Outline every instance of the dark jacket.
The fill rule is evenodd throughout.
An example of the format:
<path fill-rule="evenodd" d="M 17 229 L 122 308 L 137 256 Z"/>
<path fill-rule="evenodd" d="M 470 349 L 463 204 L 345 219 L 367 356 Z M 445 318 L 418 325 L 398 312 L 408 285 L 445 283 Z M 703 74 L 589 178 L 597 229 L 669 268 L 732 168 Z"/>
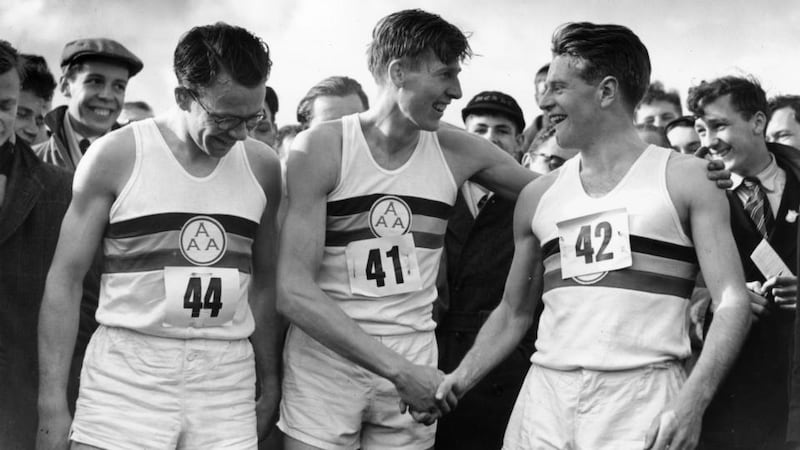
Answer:
<path fill-rule="evenodd" d="M 46 278 L 58 239 L 61 222 L 71 198 L 71 175 L 68 171 L 40 161 L 27 145 L 18 140 L 3 204 L 0 208 L 0 448 L 5 450 L 34 448 L 37 419 L 38 362 L 37 343 L 38 316 Z M 69 382 L 69 397 L 72 406 L 77 395 L 77 380 L 84 347 L 93 327 L 93 313 L 96 306 L 98 280 L 87 276 L 82 305 L 81 329 Z"/>
<path fill-rule="evenodd" d="M 501 299 L 514 251 L 513 230 L 514 202 L 493 195 L 474 219 L 460 192 L 447 227 L 445 242 L 446 262 L 446 283 L 443 294 L 447 300 L 446 311 L 442 312 L 436 332 L 439 345 L 439 368 L 447 373 L 454 370 L 471 347 L 482 324 Z M 438 421 L 436 449 L 500 449 L 503 435 L 515 401 L 530 364 L 529 360 L 534 348 L 536 326 L 534 325 L 514 352 L 461 399 L 458 408 Z"/>
<path fill-rule="evenodd" d="M 782 448 L 785 439 L 788 413 L 789 384 L 795 311 L 773 307 L 770 315 L 754 322 L 735 364 L 722 384 L 705 414 L 701 439 L 707 449 L 774 449 Z M 797 268 L 797 246 L 798 226 L 796 219 L 786 220 L 789 210 L 797 212 L 800 205 L 800 151 L 789 147 L 770 143 L 768 147 L 775 157 L 777 163 L 786 173 L 786 184 L 773 225 L 768 231 L 767 240 L 788 267 Z M 763 276 L 749 257 L 762 238 L 735 192 L 728 192 L 731 215 L 731 226 L 747 281 L 765 281 Z"/>
<path fill-rule="evenodd" d="M 68 106 L 61 106 L 54 109 L 46 115 L 45 122 L 51 133 L 50 139 L 33 147 L 34 151 L 39 158 L 46 162 L 74 171 L 78 161 L 73 161 L 69 150 L 68 139 L 64 126 L 64 120 L 67 113 Z M 121 126 L 115 123 L 111 130 L 117 129 Z"/>
<path fill-rule="evenodd" d="M 39 158 L 48 163 L 74 171 L 78 162 L 72 161 L 70 154 L 66 132 L 63 125 L 65 116 L 67 112 L 67 106 L 61 106 L 54 109 L 45 116 L 45 123 L 51 132 L 51 135 L 48 140 L 34 146 L 34 151 Z"/>

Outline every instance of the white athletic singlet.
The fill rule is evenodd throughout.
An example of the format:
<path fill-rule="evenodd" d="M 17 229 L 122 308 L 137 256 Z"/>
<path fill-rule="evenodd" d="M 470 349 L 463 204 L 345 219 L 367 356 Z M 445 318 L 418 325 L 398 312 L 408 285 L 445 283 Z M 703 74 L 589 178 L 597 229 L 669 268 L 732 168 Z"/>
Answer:
<path fill-rule="evenodd" d="M 136 145 L 136 159 L 130 178 L 111 207 L 104 239 L 104 263 L 97 319 L 103 325 L 125 328 L 152 335 L 175 338 L 244 339 L 253 332 L 254 323 L 248 302 L 248 290 L 251 271 L 251 248 L 267 199 L 248 162 L 243 143 L 238 141 L 210 175 L 201 178 L 189 175 L 170 150 L 153 120 L 145 120 L 132 124 Z"/>
<path fill-rule="evenodd" d="M 666 166 L 672 150 L 650 145 L 635 162 L 617 186 L 603 197 L 591 198 L 584 190 L 579 174 L 581 162 L 580 155 L 566 162 L 553 185 L 543 194 L 532 221 L 532 231 L 541 243 L 544 261 L 543 312 L 532 362 L 554 369 L 626 370 L 664 361 L 687 358 L 690 354 L 686 312 L 697 272 L 697 259 L 691 240 L 684 232 L 666 186 Z M 562 268 L 567 268 L 574 276 L 562 276 Z M 617 269 L 598 270 L 609 266 Z"/>
<path fill-rule="evenodd" d="M 358 114 L 342 118 L 343 133 L 341 169 L 337 185 L 327 198 L 326 234 L 324 252 L 317 281 L 322 290 L 339 303 L 342 309 L 368 333 L 374 335 L 394 335 L 433 330 L 432 305 L 437 296 L 436 281 L 448 216 L 457 194 L 457 186 L 440 147 L 436 133 L 422 131 L 413 154 L 403 166 L 394 170 L 387 170 L 379 166 L 373 158 L 361 129 Z"/>

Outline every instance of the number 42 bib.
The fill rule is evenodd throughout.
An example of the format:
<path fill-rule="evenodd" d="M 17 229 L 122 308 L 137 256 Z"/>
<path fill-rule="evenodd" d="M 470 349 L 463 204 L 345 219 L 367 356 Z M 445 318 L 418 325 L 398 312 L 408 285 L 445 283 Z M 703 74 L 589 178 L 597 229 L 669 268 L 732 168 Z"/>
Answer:
<path fill-rule="evenodd" d="M 620 208 L 587 215 L 563 221 L 556 224 L 558 228 L 562 275 L 563 279 L 572 278 L 626 268 L 632 266 L 632 260 L 629 231 L 629 217 L 626 208 Z"/>

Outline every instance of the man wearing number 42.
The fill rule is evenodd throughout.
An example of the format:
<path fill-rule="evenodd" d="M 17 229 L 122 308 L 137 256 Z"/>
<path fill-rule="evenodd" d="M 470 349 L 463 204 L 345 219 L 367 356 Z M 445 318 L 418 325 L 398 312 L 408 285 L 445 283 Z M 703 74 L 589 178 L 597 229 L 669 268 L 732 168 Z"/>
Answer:
<path fill-rule="evenodd" d="M 263 436 L 276 410 L 279 394 L 280 328 L 274 306 L 275 215 L 280 199 L 280 168 L 277 156 L 264 145 L 246 136 L 264 115 L 262 101 L 271 64 L 266 44 L 244 29 L 220 23 L 193 28 L 181 38 L 174 55 L 174 68 L 179 85 L 174 92 L 177 107 L 165 116 L 144 120 L 99 138 L 94 152 L 87 153 L 76 170 L 72 202 L 66 215 L 45 290 L 40 320 L 40 353 L 39 448 L 66 448 L 70 439 L 74 448 L 257 448 L 257 432 Z M 76 332 L 80 282 L 100 241 L 103 245 L 104 264 L 97 318 L 99 325 L 86 352 L 75 417 L 71 424 L 66 406 L 65 379 Z M 261 398 L 255 403 L 256 369 L 260 374 Z"/>
<path fill-rule="evenodd" d="M 728 205 L 722 192 L 704 178 L 703 161 L 642 142 L 632 124 L 633 110 L 648 86 L 650 67 L 648 52 L 636 35 L 623 26 L 570 23 L 559 28 L 553 36 L 553 58 L 547 78 L 548 89 L 541 103 L 555 126 L 558 145 L 581 150 L 578 156 L 524 188 L 517 203 L 514 222 L 515 251 L 503 299 L 483 326 L 472 349 L 438 389 L 437 398 L 465 392 L 511 351 L 531 323 L 539 299 L 544 302 L 532 364 L 516 403 L 504 439 L 504 449 L 576 448 L 587 449 L 694 448 L 698 440 L 703 412 L 738 351 L 750 322 L 748 296 L 728 221 Z M 699 264 L 713 297 L 720 301 L 701 356 L 687 380 L 681 362 L 691 352 L 686 324 L 688 302 Z"/>

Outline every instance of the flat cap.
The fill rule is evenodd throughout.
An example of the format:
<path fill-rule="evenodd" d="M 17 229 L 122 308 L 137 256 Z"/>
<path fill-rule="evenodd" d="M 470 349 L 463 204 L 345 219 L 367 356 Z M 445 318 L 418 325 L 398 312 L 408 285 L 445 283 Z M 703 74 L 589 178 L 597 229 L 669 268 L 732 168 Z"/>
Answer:
<path fill-rule="evenodd" d="M 105 38 L 90 38 L 71 41 L 65 45 L 61 58 L 61 67 L 64 68 L 75 62 L 84 59 L 98 58 L 102 59 L 119 61 L 120 64 L 128 68 L 130 77 L 134 76 L 143 68 L 143 64 L 140 59 L 121 44 L 113 40 Z"/>
<path fill-rule="evenodd" d="M 462 119 L 465 121 L 470 114 L 478 112 L 487 112 L 500 114 L 507 117 L 516 125 L 518 134 L 524 130 L 525 123 L 522 111 L 516 101 L 510 96 L 504 93 L 496 91 L 484 91 L 473 97 L 462 111 Z"/>

